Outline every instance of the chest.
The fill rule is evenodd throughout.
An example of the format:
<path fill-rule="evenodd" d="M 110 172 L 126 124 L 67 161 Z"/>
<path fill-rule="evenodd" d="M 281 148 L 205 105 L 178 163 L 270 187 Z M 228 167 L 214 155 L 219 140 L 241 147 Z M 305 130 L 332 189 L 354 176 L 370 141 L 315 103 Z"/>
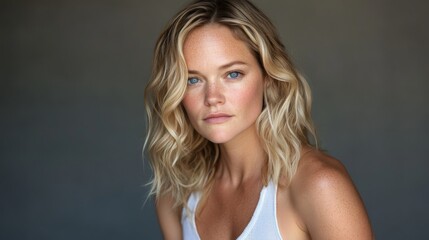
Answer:
<path fill-rule="evenodd" d="M 189 238 L 185 236 L 194 236 L 189 239 L 241 239 L 284 239 L 307 240 L 311 239 L 309 235 L 303 229 L 300 220 L 299 215 L 294 207 L 287 190 L 277 190 L 272 186 L 259 191 L 238 192 L 235 194 L 219 196 L 220 195 L 211 195 L 206 200 L 193 197 L 190 203 L 191 209 L 196 210 L 196 215 L 184 222 L 185 239 Z"/>
<path fill-rule="evenodd" d="M 238 191 L 226 194 L 216 194 L 209 195 L 197 213 L 195 220 L 196 226 L 201 239 L 235 239 L 241 235 L 251 220 L 260 199 L 260 189 L 254 189 L 256 190 Z"/>

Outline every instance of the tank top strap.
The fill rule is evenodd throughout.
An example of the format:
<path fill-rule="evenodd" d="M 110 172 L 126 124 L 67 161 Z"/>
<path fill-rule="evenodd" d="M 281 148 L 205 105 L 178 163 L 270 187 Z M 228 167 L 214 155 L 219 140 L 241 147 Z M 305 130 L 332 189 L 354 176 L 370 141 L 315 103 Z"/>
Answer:
<path fill-rule="evenodd" d="M 196 209 L 201 196 L 201 192 L 193 192 L 189 197 L 187 203 L 187 209 L 185 206 L 182 210 L 181 224 L 182 226 L 182 236 L 184 240 L 200 240 L 200 238 L 197 231 L 195 220 Z"/>
<path fill-rule="evenodd" d="M 277 221 L 276 206 L 277 186 L 274 182 L 270 181 L 266 187 L 262 191 L 260 197 L 261 205 L 260 209 L 255 209 L 254 217 L 256 218 L 251 220 L 252 226 L 248 226 L 249 228 L 248 230 L 246 226 L 246 231 L 241 234 L 237 240 L 262 239 L 278 240 L 282 239 L 278 226 Z"/>

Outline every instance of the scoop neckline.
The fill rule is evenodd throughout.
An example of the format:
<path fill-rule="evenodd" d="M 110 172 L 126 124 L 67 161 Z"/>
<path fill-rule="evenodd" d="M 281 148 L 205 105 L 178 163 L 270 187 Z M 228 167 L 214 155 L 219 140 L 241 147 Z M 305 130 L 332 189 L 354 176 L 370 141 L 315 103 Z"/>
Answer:
<path fill-rule="evenodd" d="M 268 185 L 263 187 L 260 192 L 258 202 L 250 220 L 244 229 L 241 233 L 236 239 L 237 240 L 244 240 L 248 235 L 251 231 L 257 220 L 263 206 L 263 202 L 264 202 L 267 189 L 270 183 Z M 195 206 L 193 210 L 192 219 L 193 228 L 197 237 L 198 237 L 198 240 L 201 240 L 196 224 L 195 217 L 196 213 L 195 209 L 196 210 L 200 201 L 201 194 L 198 194 L 197 200 Z"/>

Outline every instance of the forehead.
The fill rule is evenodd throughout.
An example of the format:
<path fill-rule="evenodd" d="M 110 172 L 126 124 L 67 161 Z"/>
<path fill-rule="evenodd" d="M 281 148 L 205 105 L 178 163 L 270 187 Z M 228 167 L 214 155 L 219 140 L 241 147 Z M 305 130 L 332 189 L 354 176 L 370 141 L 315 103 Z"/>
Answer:
<path fill-rule="evenodd" d="M 221 65 L 229 61 L 255 62 L 256 60 L 245 42 L 241 40 L 226 26 L 218 24 L 207 24 L 192 30 L 188 35 L 185 40 L 183 48 L 184 56 L 188 67 L 198 67 L 202 65 L 212 64 L 215 65 Z"/>

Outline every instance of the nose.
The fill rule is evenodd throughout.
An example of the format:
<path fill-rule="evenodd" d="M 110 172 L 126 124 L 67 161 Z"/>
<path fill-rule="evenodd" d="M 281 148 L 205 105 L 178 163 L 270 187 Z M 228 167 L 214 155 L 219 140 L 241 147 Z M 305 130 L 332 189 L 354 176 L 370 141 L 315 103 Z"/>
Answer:
<path fill-rule="evenodd" d="M 212 81 L 214 82 L 211 82 L 206 85 L 205 94 L 205 105 L 208 106 L 215 106 L 219 104 L 223 104 L 225 101 L 225 96 L 224 96 L 222 84 L 217 81 Z"/>

